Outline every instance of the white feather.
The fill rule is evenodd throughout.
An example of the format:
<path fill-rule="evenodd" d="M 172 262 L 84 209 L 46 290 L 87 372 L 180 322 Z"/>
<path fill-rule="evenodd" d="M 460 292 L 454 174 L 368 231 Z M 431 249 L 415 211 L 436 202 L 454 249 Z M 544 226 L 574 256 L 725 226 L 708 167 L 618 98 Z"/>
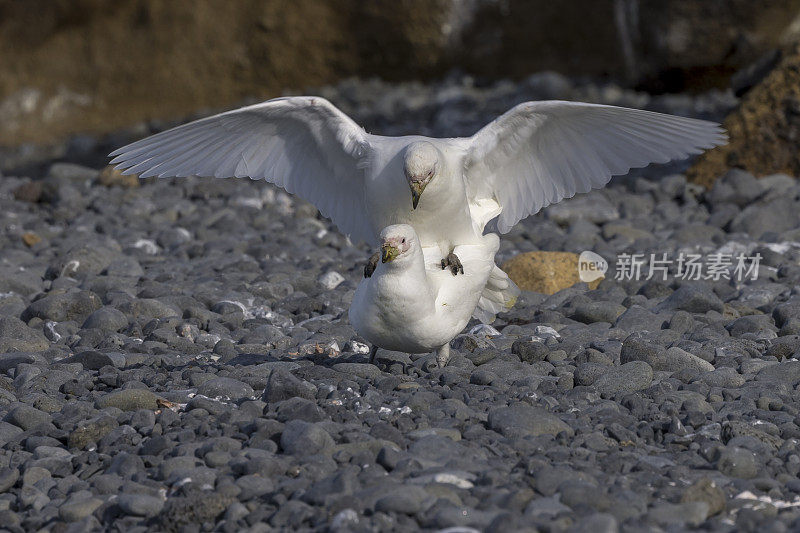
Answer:
<path fill-rule="evenodd" d="M 293 193 L 298 192 L 338 225 L 341 231 L 356 240 L 375 241 L 375 233 L 368 223 L 364 193 L 364 172 L 359 164 L 368 151 L 370 136 L 354 122 L 326 100 L 318 97 L 293 97 L 277 99 L 209 117 L 157 134 L 113 151 L 111 163 L 129 174 L 139 173 L 141 177 L 157 176 L 246 177 L 270 181 Z"/>
<path fill-rule="evenodd" d="M 577 102 L 541 101 L 520 104 L 483 128 L 469 139 L 464 175 L 470 200 L 496 199 L 502 209 L 498 222 L 498 230 L 505 233 L 520 220 L 553 203 L 605 185 L 613 176 L 627 173 L 630 169 L 686 157 L 725 142 L 725 132 L 715 123 L 640 110 Z"/>

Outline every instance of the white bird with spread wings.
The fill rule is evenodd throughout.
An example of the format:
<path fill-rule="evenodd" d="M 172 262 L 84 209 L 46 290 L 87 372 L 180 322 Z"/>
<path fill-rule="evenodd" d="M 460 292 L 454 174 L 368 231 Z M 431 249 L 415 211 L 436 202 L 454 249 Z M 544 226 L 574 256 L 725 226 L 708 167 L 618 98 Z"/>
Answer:
<path fill-rule="evenodd" d="M 467 138 L 390 137 L 370 134 L 324 98 L 317 97 L 291 97 L 272 100 L 198 120 L 152 136 L 114 151 L 112 163 L 126 172 L 144 177 L 245 177 L 267 180 L 311 202 L 356 242 L 362 240 L 375 246 L 382 228 L 395 224 L 409 224 L 414 228 L 423 247 L 438 247 L 442 266 L 455 274 L 463 268 L 454 247 L 482 242 L 485 225 L 494 218 L 498 232 L 507 233 L 517 222 L 550 204 L 605 185 L 613 177 L 654 162 L 665 163 L 724 143 L 727 137 L 717 123 L 634 109 L 568 101 L 542 101 L 521 103 Z M 507 290 L 511 281 L 496 267 L 478 305 L 489 316 L 503 306 L 492 294 Z"/>

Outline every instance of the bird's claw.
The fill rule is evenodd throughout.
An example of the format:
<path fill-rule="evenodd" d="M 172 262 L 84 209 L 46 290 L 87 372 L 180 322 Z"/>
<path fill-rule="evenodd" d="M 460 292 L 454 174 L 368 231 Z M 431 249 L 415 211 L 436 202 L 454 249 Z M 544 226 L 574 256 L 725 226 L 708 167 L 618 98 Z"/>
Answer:
<path fill-rule="evenodd" d="M 459 273 L 464 274 L 464 270 L 461 262 L 457 255 L 452 252 L 450 252 L 447 257 L 441 260 L 441 266 L 442 270 L 449 269 L 451 273 L 455 276 Z"/>
<path fill-rule="evenodd" d="M 364 268 L 364 278 L 368 278 L 371 277 L 377 267 L 377 265 L 380 260 L 380 252 L 375 252 L 369 259 L 367 263 Z"/>

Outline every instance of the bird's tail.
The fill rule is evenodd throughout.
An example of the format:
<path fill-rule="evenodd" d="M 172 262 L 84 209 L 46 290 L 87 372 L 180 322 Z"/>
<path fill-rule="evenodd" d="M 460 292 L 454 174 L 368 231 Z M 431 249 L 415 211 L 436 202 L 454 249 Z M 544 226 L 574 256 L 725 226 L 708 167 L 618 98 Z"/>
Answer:
<path fill-rule="evenodd" d="M 475 310 L 472 315 L 486 325 L 494 321 L 496 314 L 511 309 L 514 305 L 520 293 L 520 290 L 504 271 L 495 265 L 484 288 Z"/>

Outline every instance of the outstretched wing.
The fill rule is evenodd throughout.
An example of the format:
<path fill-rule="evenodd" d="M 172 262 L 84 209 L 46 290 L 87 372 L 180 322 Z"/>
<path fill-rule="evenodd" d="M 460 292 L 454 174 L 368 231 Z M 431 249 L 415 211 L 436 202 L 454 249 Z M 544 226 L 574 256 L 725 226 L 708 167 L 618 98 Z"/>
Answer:
<path fill-rule="evenodd" d="M 311 202 L 343 232 L 356 240 L 375 241 L 375 236 L 366 217 L 363 170 L 360 164 L 370 148 L 369 135 L 353 121 L 323 97 L 290 97 L 276 99 L 209 117 L 168 130 L 120 148 L 109 155 L 115 158 L 111 162 L 128 174 L 138 174 L 142 177 L 247 177 L 267 180 Z"/>
<path fill-rule="evenodd" d="M 605 185 L 613 175 L 621 175 L 654 162 L 663 163 L 690 155 L 726 142 L 725 131 L 716 123 L 641 110 L 586 103 L 559 101 L 542 101 L 519 104 L 469 138 L 465 172 L 468 193 L 473 201 L 493 199 L 499 203 L 502 210 L 498 219 L 498 230 L 505 233 L 520 220 L 553 203 Z"/>

